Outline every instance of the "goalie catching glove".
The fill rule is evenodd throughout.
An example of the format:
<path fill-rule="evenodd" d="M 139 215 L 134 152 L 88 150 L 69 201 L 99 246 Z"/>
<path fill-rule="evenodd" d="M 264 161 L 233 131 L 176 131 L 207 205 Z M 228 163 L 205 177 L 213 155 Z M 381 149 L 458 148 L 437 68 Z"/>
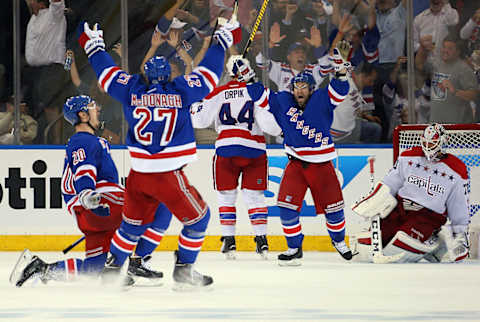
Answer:
<path fill-rule="evenodd" d="M 214 39 L 226 50 L 231 47 L 231 46 L 240 42 L 242 38 L 242 34 L 239 22 L 228 22 L 215 31 L 214 35 Z"/>
<path fill-rule="evenodd" d="M 90 210 L 95 214 L 99 216 L 109 216 L 110 214 L 109 205 L 100 203 L 102 198 L 101 194 L 94 190 L 88 189 L 84 189 L 86 190 L 81 191 L 79 195 L 79 201 L 82 206 L 86 209 Z"/>
<path fill-rule="evenodd" d="M 352 53 L 352 47 L 348 41 L 342 40 L 337 45 L 333 50 L 332 54 L 329 59 L 335 71 L 335 76 L 341 80 L 346 80 L 346 76 L 348 71 L 350 70 L 352 66 L 350 62 Z"/>
<path fill-rule="evenodd" d="M 91 30 L 87 22 L 81 22 L 78 29 L 79 38 L 78 40 L 80 45 L 85 51 L 88 57 L 99 51 L 105 51 L 105 43 L 103 37 L 103 31 L 99 27 L 98 23 L 95 24 Z"/>

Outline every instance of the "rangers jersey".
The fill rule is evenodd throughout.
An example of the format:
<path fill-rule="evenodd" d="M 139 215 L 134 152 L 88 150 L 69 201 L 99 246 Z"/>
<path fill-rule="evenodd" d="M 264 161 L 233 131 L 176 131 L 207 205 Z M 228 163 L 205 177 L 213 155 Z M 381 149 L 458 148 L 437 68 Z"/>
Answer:
<path fill-rule="evenodd" d="M 133 170 L 144 173 L 165 172 L 178 169 L 188 163 L 197 159 L 195 139 L 190 116 L 190 104 L 201 100 L 213 90 L 217 84 L 222 72 L 225 52 L 219 44 L 210 47 L 201 63 L 195 68 L 191 74 L 179 76 L 172 81 L 162 84 L 146 84 L 140 75 L 130 75 L 115 65 L 110 55 L 103 51 L 99 51 L 90 56 L 89 60 L 96 73 L 100 85 L 110 95 L 122 103 L 125 117 L 128 124 L 128 130 L 126 141 L 131 157 L 131 166 Z"/>
<path fill-rule="evenodd" d="M 432 162 L 427 160 L 424 155 L 421 147 L 415 147 L 402 153 L 393 167 L 382 181 L 391 189 L 391 192 L 394 196 L 398 194 L 401 198 L 410 200 L 419 205 L 429 209 L 437 213 L 447 215 L 455 232 L 455 226 L 467 226 L 469 222 L 468 201 L 469 178 L 466 166 L 462 161 L 450 153 L 444 158 L 437 162 Z"/>
<path fill-rule="evenodd" d="M 311 95 L 306 104 L 304 111 L 299 108 L 292 93 L 287 92 L 271 93 L 269 97 L 269 109 L 274 115 L 284 134 L 284 144 L 286 153 L 304 161 L 315 163 L 330 161 L 336 157 L 336 153 L 330 133 L 330 129 L 333 119 L 334 110 L 345 98 L 349 89 L 349 85 L 347 81 L 341 81 L 333 78 L 328 87 L 315 90 Z"/>
<path fill-rule="evenodd" d="M 245 82 L 239 82 L 234 80 L 216 89 L 206 97 L 202 103 L 192 110 L 192 118 L 194 127 L 208 127 L 214 120 L 216 132 L 219 134 L 215 142 L 216 154 L 225 157 L 240 156 L 250 158 L 255 158 L 266 153 L 266 143 L 263 130 L 273 135 L 278 135 L 281 131 L 272 115 L 264 110 L 268 103 L 268 92 L 261 83 L 246 84 Z"/>
<path fill-rule="evenodd" d="M 80 205 L 78 198 L 79 193 L 86 189 L 96 190 L 98 192 L 105 192 L 124 191 L 123 187 L 119 185 L 119 179 L 117 169 L 111 157 L 109 144 L 107 140 L 86 132 L 78 132 L 71 137 L 67 144 L 62 179 L 61 191 L 68 210 L 73 215 L 73 207 Z"/>

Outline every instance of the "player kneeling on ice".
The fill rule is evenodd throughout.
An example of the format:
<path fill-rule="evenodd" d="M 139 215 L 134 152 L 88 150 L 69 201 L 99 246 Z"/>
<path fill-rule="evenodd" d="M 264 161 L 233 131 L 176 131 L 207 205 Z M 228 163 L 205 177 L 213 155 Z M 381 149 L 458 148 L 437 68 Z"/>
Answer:
<path fill-rule="evenodd" d="M 214 179 L 214 187 L 217 192 L 220 221 L 222 233 L 222 243 L 221 252 L 225 254 L 227 259 L 235 259 L 236 244 L 235 237 L 237 187 L 241 176 L 241 189 L 255 236 L 256 252 L 266 259 L 268 250 L 267 234 L 267 216 L 268 212 L 264 197 L 264 191 L 267 187 L 267 168 L 266 143 L 263 131 L 275 136 L 280 134 L 281 130 L 278 126 L 272 114 L 263 108 L 268 104 L 268 92 L 261 83 L 254 82 L 255 73 L 247 60 L 240 55 L 232 55 L 226 65 L 232 80 L 226 84 L 217 88 L 200 103 L 191 107 L 193 127 L 204 128 L 215 122 L 215 129 L 219 133 L 215 143 L 216 151 L 213 161 Z"/>
<path fill-rule="evenodd" d="M 121 227 L 114 233 L 110 247 L 110 253 L 101 277 L 106 282 L 112 282 L 120 276 L 122 266 L 126 259 L 133 251 L 146 227 L 156 219 L 155 209 L 162 203 L 183 225 L 178 242 L 178 251 L 174 252 L 175 263 L 173 277 L 176 289 L 203 287 L 213 284 L 213 278 L 199 273 L 193 267 L 202 246 L 210 217 L 209 208 L 197 190 L 189 182 L 183 169 L 189 163 L 197 159 L 195 139 L 190 114 L 190 105 L 200 101 L 216 87 L 223 70 L 225 51 L 231 46 L 241 40 L 241 30 L 238 23 L 227 23 L 214 32 L 214 43 L 207 51 L 202 61 L 190 74 L 182 75 L 170 80 L 171 69 L 167 60 L 163 57 L 155 56 L 145 63 L 145 75 L 131 75 L 117 67 L 109 54 L 105 52 L 103 33 L 96 24 L 92 30 L 87 23 L 82 23 L 80 27 L 79 43 L 84 49 L 102 87 L 106 92 L 121 103 L 128 126 L 126 141 L 130 154 L 131 168 L 127 180 Z"/>
<path fill-rule="evenodd" d="M 376 263 L 394 263 L 417 262 L 423 259 L 432 262 L 457 262 L 467 258 L 469 249 L 467 232 L 470 219 L 468 209 L 468 194 L 469 180 L 466 166 L 460 159 L 444 151 L 447 135 L 443 126 L 439 124 L 432 124 L 425 129 L 421 138 L 421 147 L 415 147 L 402 153 L 393 167 L 371 193 L 352 207 L 353 211 L 361 216 L 372 219 L 371 231 L 358 234 L 351 238 L 352 249 L 360 261 L 372 261 Z M 448 219 L 451 225 L 445 225 Z"/>
<path fill-rule="evenodd" d="M 287 242 L 288 250 L 278 256 L 279 265 L 300 265 L 300 260 L 303 256 L 302 248 L 303 236 L 299 218 L 301 206 L 308 187 L 311 192 L 317 214 L 325 214 L 327 229 L 334 247 L 344 259 L 348 260 L 352 259 L 352 254 L 345 242 L 345 231 L 344 202 L 340 184 L 331 160 L 336 159 L 336 153 L 330 132 L 330 128 L 333 121 L 333 111 L 345 98 L 349 89 L 347 78 L 347 70 L 350 64 L 347 59 L 351 46 L 345 42 L 332 50 L 332 57 L 336 73 L 327 88 L 314 90 L 315 84 L 312 75 L 305 71 L 300 73 L 293 78 L 291 82 L 293 93 L 285 91 L 269 94 L 269 111 L 274 115 L 277 122 L 282 129 L 284 137 L 284 145 L 289 161 L 284 171 L 279 190 L 277 204 L 280 209 L 280 217 L 283 229 Z"/>
<path fill-rule="evenodd" d="M 110 153 L 110 146 L 107 140 L 97 136 L 96 132 L 101 129 L 100 110 L 96 104 L 89 96 L 76 96 L 68 99 L 64 105 L 64 119 L 75 127 L 75 133 L 69 140 L 66 147 L 66 153 L 62 178 L 62 194 L 70 214 L 75 217 L 79 228 L 85 236 L 86 260 L 72 258 L 48 264 L 27 250 L 22 253 L 9 280 L 18 287 L 22 286 L 27 280 L 39 277 L 42 282 L 53 280 L 63 281 L 74 280 L 77 275 L 98 276 L 105 264 L 112 237 L 122 221 L 122 211 L 124 196 L 124 189 L 119 183 L 118 172 Z M 153 270 L 149 266 L 150 255 L 157 246 L 170 222 L 170 218 L 155 221 L 143 231 L 142 237 L 136 248 L 135 255 L 131 256 L 128 269 L 128 275 L 124 282 L 129 286 L 139 279 L 147 279 L 150 284 L 157 284 L 164 274 Z M 164 207 L 159 206 L 156 213 L 165 211 Z"/>

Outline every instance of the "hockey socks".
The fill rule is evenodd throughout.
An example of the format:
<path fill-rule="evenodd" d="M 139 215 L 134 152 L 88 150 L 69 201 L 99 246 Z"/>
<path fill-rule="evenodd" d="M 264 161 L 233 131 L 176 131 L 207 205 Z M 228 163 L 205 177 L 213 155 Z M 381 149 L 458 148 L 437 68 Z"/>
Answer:
<path fill-rule="evenodd" d="M 248 210 L 250 221 L 251 222 L 253 231 L 256 236 L 259 236 L 266 235 L 267 229 L 267 217 L 268 211 L 266 207 L 262 207 L 260 208 L 256 208 L 250 209 Z"/>
<path fill-rule="evenodd" d="M 47 274 L 47 278 L 59 281 L 71 281 L 75 280 L 77 276 L 86 274 L 91 275 L 96 275 L 100 273 L 104 267 L 107 255 L 106 253 L 102 253 L 102 254 L 88 258 L 84 260 L 72 258 L 66 260 L 60 261 L 50 264 L 48 270 Z"/>
<path fill-rule="evenodd" d="M 301 248 L 304 236 L 302 233 L 301 225 L 299 221 L 299 212 L 283 207 L 279 207 L 280 211 L 280 217 L 284 234 L 286 238 L 288 247 L 291 248 Z"/>
<path fill-rule="evenodd" d="M 325 215 L 326 219 L 326 222 L 327 230 L 333 242 L 340 242 L 344 240 L 345 238 L 345 219 L 343 210 L 342 210 L 334 212 L 328 213 Z"/>
<path fill-rule="evenodd" d="M 172 214 L 165 205 L 161 204 L 156 210 L 155 219 L 151 224 L 145 231 L 138 242 L 135 252 L 137 256 L 143 257 L 152 253 L 157 247 L 160 243 L 165 233 L 168 228 L 172 218 Z"/>
<path fill-rule="evenodd" d="M 207 210 L 207 212 L 201 220 L 192 225 L 185 225 L 180 234 L 178 244 L 178 262 L 185 264 L 191 264 L 195 262 L 199 252 L 201 248 L 205 237 L 205 233 L 210 217 L 210 210 Z"/>
<path fill-rule="evenodd" d="M 110 253 L 114 256 L 114 260 L 112 264 L 118 266 L 122 266 L 125 261 L 133 252 L 141 236 L 146 229 L 148 225 L 144 225 L 138 226 L 127 223 L 124 221 L 122 221 L 121 225 L 116 231 L 112 239 L 110 247 Z"/>
<path fill-rule="evenodd" d="M 234 236 L 235 234 L 236 216 L 236 208 L 234 207 L 219 207 L 219 215 L 220 219 L 221 229 L 222 236 Z"/>

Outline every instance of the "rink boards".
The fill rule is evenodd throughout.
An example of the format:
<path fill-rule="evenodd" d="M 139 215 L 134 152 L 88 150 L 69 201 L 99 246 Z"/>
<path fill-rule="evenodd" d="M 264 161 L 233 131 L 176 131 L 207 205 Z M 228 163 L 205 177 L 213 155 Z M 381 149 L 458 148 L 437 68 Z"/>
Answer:
<path fill-rule="evenodd" d="M 6 147 L 1 150 L 2 156 L 0 171 L 4 180 L 0 181 L 0 250 L 20 250 L 27 247 L 33 250 L 61 250 L 80 236 L 73 217 L 66 212 L 61 196 L 60 184 L 65 151 L 63 147 L 51 148 Z M 380 180 L 392 165 L 393 156 L 391 147 L 387 146 L 369 148 L 339 148 L 337 174 L 342 185 L 345 202 L 347 234 L 361 230 L 366 224 L 363 220 L 351 212 L 350 207 L 358 198 L 370 190 L 370 177 L 367 158 L 375 156 L 375 180 Z M 185 168 L 186 175 L 209 205 L 212 214 L 203 250 L 218 250 L 220 246 L 219 236 L 221 235 L 216 198 L 212 180 L 212 160 L 214 153 L 213 146 L 198 147 L 198 160 Z M 268 233 L 271 250 L 281 250 L 286 248 L 275 202 L 283 169 L 288 161 L 281 147 L 272 147 L 267 150 L 269 161 L 269 185 L 265 195 L 269 212 Z M 317 217 L 309 191 L 301 213 L 302 228 L 305 235 L 304 250 L 332 251 L 323 214 Z M 251 227 L 240 193 L 237 202 L 237 249 L 242 250 L 254 250 L 254 245 Z M 127 176 L 130 166 L 128 153 L 124 147 L 113 148 L 111 152 L 121 177 Z M 159 248 L 161 250 L 174 250 L 177 246 L 177 235 L 182 226 L 174 218 Z M 471 194 L 472 202 L 480 203 L 473 196 L 479 197 L 479 193 Z M 82 243 L 76 250 L 83 249 Z"/>

